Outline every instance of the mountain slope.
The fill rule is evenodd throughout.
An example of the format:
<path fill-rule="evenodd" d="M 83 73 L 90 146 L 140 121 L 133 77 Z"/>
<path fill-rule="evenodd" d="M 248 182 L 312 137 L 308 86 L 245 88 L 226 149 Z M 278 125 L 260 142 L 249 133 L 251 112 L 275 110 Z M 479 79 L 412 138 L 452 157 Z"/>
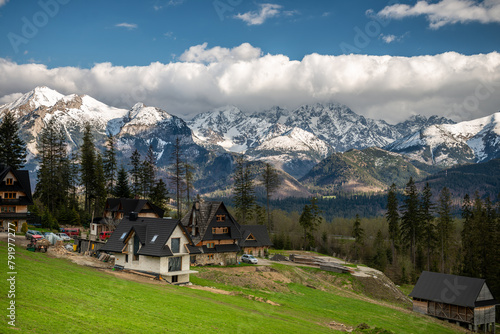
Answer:
<path fill-rule="evenodd" d="M 455 124 L 448 124 L 432 125 L 411 134 L 386 146 L 385 149 L 395 152 L 405 154 L 411 159 L 425 164 L 443 167 L 448 167 L 459 164 L 488 161 L 495 158 L 500 157 L 500 111 L 489 116 L 469 121 L 462 122 Z"/>
<path fill-rule="evenodd" d="M 417 179 L 421 179 L 428 174 L 412 165 L 404 156 L 383 150 L 379 148 L 373 147 L 359 151 L 354 149 L 343 153 L 335 153 L 322 161 L 300 180 L 303 184 L 317 188 L 322 188 L 330 190 L 355 191 L 361 192 L 368 191 L 383 191 L 394 182 L 397 186 L 401 187 L 407 182 L 410 177 Z"/>

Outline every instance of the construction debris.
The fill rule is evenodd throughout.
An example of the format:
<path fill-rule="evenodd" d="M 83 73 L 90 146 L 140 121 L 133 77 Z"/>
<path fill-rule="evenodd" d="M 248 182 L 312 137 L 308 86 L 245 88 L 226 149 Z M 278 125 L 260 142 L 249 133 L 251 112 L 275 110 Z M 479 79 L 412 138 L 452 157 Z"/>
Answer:
<path fill-rule="evenodd" d="M 354 273 L 354 269 L 344 266 L 332 261 L 328 261 L 327 259 L 314 256 L 310 256 L 290 254 L 290 260 L 296 263 L 301 264 L 318 267 L 323 270 L 332 272 L 343 273 Z"/>

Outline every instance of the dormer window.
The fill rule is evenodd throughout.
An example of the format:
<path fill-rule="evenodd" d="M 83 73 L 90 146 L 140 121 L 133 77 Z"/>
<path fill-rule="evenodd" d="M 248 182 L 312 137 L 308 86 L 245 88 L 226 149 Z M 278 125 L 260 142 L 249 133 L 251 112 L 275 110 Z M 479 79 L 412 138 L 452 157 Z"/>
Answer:
<path fill-rule="evenodd" d="M 5 193 L 4 196 L 5 199 L 16 199 L 17 197 L 17 193 Z"/>
<path fill-rule="evenodd" d="M 227 227 L 213 227 L 212 230 L 212 234 L 225 234 L 229 233 L 229 228 Z"/>
<path fill-rule="evenodd" d="M 6 185 L 13 185 L 13 179 L 11 178 L 7 178 L 6 181 Z"/>
<path fill-rule="evenodd" d="M 221 222 L 225 221 L 225 215 L 218 215 L 216 216 L 216 220 L 217 222 Z"/>

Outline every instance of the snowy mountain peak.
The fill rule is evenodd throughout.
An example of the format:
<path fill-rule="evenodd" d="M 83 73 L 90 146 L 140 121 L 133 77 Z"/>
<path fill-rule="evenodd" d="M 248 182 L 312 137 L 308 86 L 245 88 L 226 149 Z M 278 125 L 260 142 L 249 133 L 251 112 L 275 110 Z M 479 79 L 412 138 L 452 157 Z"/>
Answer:
<path fill-rule="evenodd" d="M 23 94 L 20 98 L 10 103 L 0 106 L 0 110 L 12 110 L 16 109 L 21 108 L 25 111 L 39 108 L 41 106 L 52 107 L 60 100 L 65 96 L 56 91 L 44 86 L 40 86 L 27 93 Z"/>

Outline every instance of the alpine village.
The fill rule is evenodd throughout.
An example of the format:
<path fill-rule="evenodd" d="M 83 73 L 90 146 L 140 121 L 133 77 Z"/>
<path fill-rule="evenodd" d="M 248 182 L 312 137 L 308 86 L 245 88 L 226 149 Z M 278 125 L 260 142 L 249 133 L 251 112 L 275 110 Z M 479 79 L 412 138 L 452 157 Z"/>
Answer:
<path fill-rule="evenodd" d="M 118 326 L 129 309 L 144 309 L 148 331 L 155 327 L 160 332 L 205 329 L 217 333 L 217 323 L 236 317 L 239 331 L 287 332 L 432 333 L 475 332 L 494 333 L 498 328 L 497 298 L 500 294 L 500 202 L 492 191 L 499 191 L 499 160 L 445 167 L 417 165 L 405 155 L 376 148 L 333 153 L 299 180 L 275 164 L 236 153 L 211 151 L 188 140 L 193 134 L 165 126 L 165 141 L 156 138 L 140 141 L 140 133 L 132 131 L 125 135 L 104 131 L 95 123 L 63 124 L 55 109 L 75 108 L 56 104 L 29 109 L 38 96 L 56 92 L 41 86 L 20 99 L 25 105 L 14 104 L 2 110 L 0 130 L 0 162 L 1 230 L 8 240 L 15 238 L 18 282 L 17 323 L 26 326 L 34 312 L 46 312 L 31 306 L 41 302 L 51 312 L 61 312 L 67 330 L 89 327 L 100 333 L 99 326 Z M 33 331 L 48 332 L 58 324 L 37 321 Z M 497 164 L 489 169 L 495 183 L 486 181 L 484 172 L 486 164 Z M 397 160 L 375 171 L 373 161 Z M 128 325 L 134 331 L 142 325 L 136 316 Z M 7 252 L 6 240 L 2 239 L 2 252 Z M 39 286 L 48 291 L 33 292 Z"/>

